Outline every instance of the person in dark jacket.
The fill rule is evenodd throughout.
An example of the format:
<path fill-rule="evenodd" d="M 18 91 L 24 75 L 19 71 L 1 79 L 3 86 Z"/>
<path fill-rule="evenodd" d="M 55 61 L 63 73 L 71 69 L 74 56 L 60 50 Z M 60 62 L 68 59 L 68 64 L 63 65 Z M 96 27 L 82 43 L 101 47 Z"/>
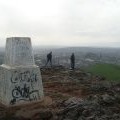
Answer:
<path fill-rule="evenodd" d="M 71 64 L 71 69 L 74 70 L 75 68 L 75 56 L 73 52 L 70 58 Z"/>
<path fill-rule="evenodd" d="M 47 65 L 50 61 L 51 68 L 52 66 L 52 53 L 51 51 L 48 55 L 47 53 L 47 61 L 45 66 L 47 66 Z"/>

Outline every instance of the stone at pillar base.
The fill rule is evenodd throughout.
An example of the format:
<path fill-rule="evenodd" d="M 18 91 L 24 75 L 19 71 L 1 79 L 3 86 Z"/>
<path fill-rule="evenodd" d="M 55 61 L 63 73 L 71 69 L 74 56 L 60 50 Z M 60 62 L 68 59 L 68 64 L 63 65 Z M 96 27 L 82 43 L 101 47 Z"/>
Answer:
<path fill-rule="evenodd" d="M 39 100 L 44 97 L 43 90 L 42 81 L 40 72 L 39 67 L 35 65 L 29 66 L 22 66 L 14 67 L 8 66 L 4 64 L 0 66 L 0 84 L 0 99 L 3 104 L 8 105 L 12 104 L 13 105 L 17 103 L 18 104 L 24 103 L 30 101 L 35 101 Z"/>

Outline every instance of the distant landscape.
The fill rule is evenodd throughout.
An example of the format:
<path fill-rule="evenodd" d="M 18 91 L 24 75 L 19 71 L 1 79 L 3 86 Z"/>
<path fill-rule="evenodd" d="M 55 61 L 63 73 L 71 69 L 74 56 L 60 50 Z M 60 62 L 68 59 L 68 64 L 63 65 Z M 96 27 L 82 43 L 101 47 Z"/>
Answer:
<path fill-rule="evenodd" d="M 100 48 L 84 47 L 68 47 L 64 48 L 53 48 L 49 49 L 45 48 L 41 49 L 38 48 L 34 48 L 35 57 L 36 63 L 40 65 L 40 66 L 44 66 L 44 65 L 46 61 L 46 54 L 50 52 L 51 50 L 53 53 L 53 64 L 56 65 L 63 65 L 67 67 L 69 67 L 70 60 L 70 56 L 73 52 L 75 53 L 76 67 L 78 68 L 83 67 L 87 67 L 94 64 L 99 63 L 103 63 L 114 64 L 119 65 L 120 63 L 120 48 Z"/>
<path fill-rule="evenodd" d="M 107 79 L 111 80 L 115 80 L 119 81 L 120 79 L 119 71 L 120 69 L 120 48 L 107 48 L 83 47 L 58 47 L 60 46 L 54 47 L 55 46 L 48 47 L 43 46 L 45 47 L 38 46 L 40 47 L 33 47 L 34 55 L 35 59 L 35 63 L 41 68 L 45 66 L 46 60 L 46 56 L 51 50 L 52 52 L 53 58 L 52 60 L 53 66 L 61 66 L 59 65 L 66 67 L 66 68 L 70 68 L 70 55 L 73 53 L 75 53 L 75 62 L 76 68 L 79 68 L 97 75 L 101 75 L 106 77 Z M 4 48 L 0 48 L 0 64 L 3 64 L 4 62 Z"/>
<path fill-rule="evenodd" d="M 118 81 L 120 80 L 120 76 L 119 72 L 120 68 L 120 48 L 104 48 L 80 47 L 66 47 L 68 48 L 63 48 L 45 49 L 34 49 L 35 55 L 36 64 L 40 66 L 40 67 L 44 67 L 46 60 L 46 54 L 50 52 L 51 50 L 53 53 L 53 65 L 61 65 L 67 67 L 65 68 L 70 68 L 70 57 L 71 53 L 75 53 L 76 68 L 79 68 L 92 73 L 96 75 L 100 75 L 105 77 L 106 79 L 114 81 Z"/>

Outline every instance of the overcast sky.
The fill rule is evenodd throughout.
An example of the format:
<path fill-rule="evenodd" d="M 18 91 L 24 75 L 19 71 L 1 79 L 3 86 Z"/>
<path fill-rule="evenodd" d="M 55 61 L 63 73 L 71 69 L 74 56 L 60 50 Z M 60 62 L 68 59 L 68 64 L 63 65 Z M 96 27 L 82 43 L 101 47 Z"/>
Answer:
<path fill-rule="evenodd" d="M 70 46 L 105 46 L 120 47 L 120 0 L 0 0 L 0 46 L 4 46 L 5 44 L 5 39 L 8 37 L 20 36 L 31 37 L 33 45 L 47 45 Z"/>

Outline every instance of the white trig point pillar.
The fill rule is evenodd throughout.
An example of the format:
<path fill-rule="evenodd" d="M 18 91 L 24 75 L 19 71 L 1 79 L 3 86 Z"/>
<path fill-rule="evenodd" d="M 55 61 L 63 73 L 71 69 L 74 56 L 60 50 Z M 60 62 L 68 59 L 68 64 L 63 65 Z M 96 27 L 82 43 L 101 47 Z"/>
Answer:
<path fill-rule="evenodd" d="M 3 104 L 10 105 L 14 105 L 28 102 L 41 100 L 43 97 L 44 96 L 43 91 L 42 80 L 40 71 L 38 66 L 36 66 L 34 61 L 34 57 L 31 44 L 31 39 L 27 37 L 10 37 L 12 38 L 7 38 L 6 44 L 5 59 L 5 64 L 1 65 L 0 68 L 0 100 Z"/>

